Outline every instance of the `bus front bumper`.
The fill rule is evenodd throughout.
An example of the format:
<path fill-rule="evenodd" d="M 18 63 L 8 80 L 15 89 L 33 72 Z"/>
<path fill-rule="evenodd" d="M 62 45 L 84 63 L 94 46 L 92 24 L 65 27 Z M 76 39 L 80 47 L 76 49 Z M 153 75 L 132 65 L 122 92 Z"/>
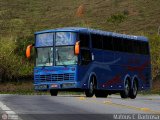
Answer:
<path fill-rule="evenodd" d="M 45 90 L 56 89 L 62 90 L 60 89 L 70 89 L 74 88 L 72 89 L 77 88 L 77 82 L 66 82 L 64 83 L 44 83 L 34 84 L 34 89 L 39 91 L 43 90 L 41 91 Z"/>

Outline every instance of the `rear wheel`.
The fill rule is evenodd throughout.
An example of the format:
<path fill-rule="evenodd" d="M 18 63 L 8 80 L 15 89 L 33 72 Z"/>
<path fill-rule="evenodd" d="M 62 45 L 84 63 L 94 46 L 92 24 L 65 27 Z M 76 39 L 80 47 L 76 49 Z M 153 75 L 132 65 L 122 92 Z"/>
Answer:
<path fill-rule="evenodd" d="M 85 90 L 85 93 L 86 97 L 93 97 L 95 89 L 94 78 L 93 76 L 92 79 L 90 81 L 89 85 L 89 89 Z"/>
<path fill-rule="evenodd" d="M 130 84 L 128 78 L 125 82 L 124 90 L 120 92 L 121 99 L 122 98 L 127 98 L 129 96 L 130 86 Z"/>
<path fill-rule="evenodd" d="M 134 79 L 133 84 L 133 86 L 130 91 L 129 96 L 131 99 L 135 99 L 137 95 L 138 91 L 138 85 L 136 81 Z"/>
<path fill-rule="evenodd" d="M 102 97 L 105 98 L 109 95 L 108 94 L 107 91 L 101 90 L 96 90 L 95 92 L 95 96 L 98 98 Z"/>
<path fill-rule="evenodd" d="M 50 92 L 51 96 L 57 96 L 58 94 L 58 90 L 51 89 Z"/>

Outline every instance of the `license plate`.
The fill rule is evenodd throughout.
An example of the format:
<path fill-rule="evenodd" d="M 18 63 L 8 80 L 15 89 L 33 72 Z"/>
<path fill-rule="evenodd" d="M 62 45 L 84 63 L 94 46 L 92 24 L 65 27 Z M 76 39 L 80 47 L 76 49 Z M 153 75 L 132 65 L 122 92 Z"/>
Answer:
<path fill-rule="evenodd" d="M 57 84 L 53 84 L 52 83 L 51 88 L 57 88 L 59 86 Z"/>

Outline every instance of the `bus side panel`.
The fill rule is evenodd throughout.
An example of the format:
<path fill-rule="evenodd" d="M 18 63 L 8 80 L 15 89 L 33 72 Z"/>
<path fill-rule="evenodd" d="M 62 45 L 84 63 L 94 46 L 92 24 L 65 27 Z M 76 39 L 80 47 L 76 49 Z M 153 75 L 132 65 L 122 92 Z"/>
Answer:
<path fill-rule="evenodd" d="M 150 61 L 150 57 L 146 55 L 142 55 L 139 57 L 141 61 L 137 68 L 137 71 L 140 84 L 139 83 L 140 87 L 139 85 L 139 90 L 147 90 L 151 88 L 151 68 Z"/>
<path fill-rule="evenodd" d="M 113 69 L 115 65 L 115 62 L 116 64 L 119 60 L 120 62 L 120 59 L 115 59 L 115 55 L 114 52 L 109 51 L 105 50 L 100 54 L 103 54 L 103 61 L 104 62 L 100 63 L 102 71 L 101 69 L 101 71 L 97 71 L 98 76 L 100 74 L 102 74 L 101 79 L 97 79 L 98 87 L 98 89 L 109 90 L 116 90 L 120 89 L 116 87 L 120 84 L 118 82 L 119 80 L 119 76 L 120 78 L 119 73 L 118 75 L 116 69 Z"/>
<path fill-rule="evenodd" d="M 94 60 L 87 65 L 80 65 L 78 71 L 78 80 L 80 84 L 80 88 L 85 89 L 87 89 L 90 75 L 93 74 L 96 76 L 97 83 L 97 87 L 98 89 L 109 90 L 123 90 L 124 88 L 124 81 L 127 75 L 128 77 L 129 75 L 132 85 L 132 81 L 135 76 L 139 79 L 138 80 L 139 90 L 146 90 L 150 88 L 151 84 L 151 69 L 150 60 L 149 56 L 145 55 L 135 54 L 124 53 L 118 52 L 105 51 L 97 50 L 93 50 L 94 58 Z"/>
<path fill-rule="evenodd" d="M 102 70 L 103 76 L 101 80 L 98 80 L 98 85 L 99 89 L 114 90 L 123 90 L 124 88 L 124 81 L 126 76 L 129 76 L 132 85 L 132 78 L 136 76 L 138 78 L 139 90 L 145 90 L 150 88 L 151 84 L 151 74 L 150 61 L 149 56 L 140 55 L 136 55 L 125 53 L 115 52 L 114 57 L 115 55 L 114 60 L 112 57 L 112 63 L 109 67 L 111 69 L 109 70 Z M 104 62 L 108 64 L 108 58 L 110 58 L 109 56 L 109 52 L 104 52 Z M 113 53 L 110 53 L 110 55 L 112 54 L 113 56 Z M 107 67 L 108 67 L 108 66 L 104 66 Z"/>
<path fill-rule="evenodd" d="M 92 52 L 94 56 L 94 60 L 92 61 L 90 61 L 90 63 L 86 65 L 83 64 L 79 65 L 78 74 L 78 79 L 81 85 L 81 88 L 84 89 L 88 89 L 88 85 L 90 78 L 92 75 L 96 76 L 96 78 L 97 80 L 102 78 L 102 73 L 104 72 L 100 72 L 98 71 L 102 71 L 104 70 L 100 67 L 103 66 L 100 64 L 104 61 L 103 60 L 102 50 L 98 50 L 96 51 L 92 51 Z"/>
<path fill-rule="evenodd" d="M 80 65 L 78 66 L 77 75 L 77 81 L 79 84 L 79 88 L 83 89 L 87 89 L 88 88 L 88 84 L 89 74 L 91 73 L 89 73 L 91 65 L 92 64 L 87 64 L 89 65 Z"/>

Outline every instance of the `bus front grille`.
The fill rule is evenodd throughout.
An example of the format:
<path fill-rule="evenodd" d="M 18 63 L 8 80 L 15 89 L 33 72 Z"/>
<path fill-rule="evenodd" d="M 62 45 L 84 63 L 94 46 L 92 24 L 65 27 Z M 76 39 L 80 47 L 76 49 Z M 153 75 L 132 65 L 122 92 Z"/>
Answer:
<path fill-rule="evenodd" d="M 46 82 L 59 81 L 73 80 L 74 80 L 75 75 L 73 74 L 75 73 L 68 73 L 64 74 L 57 74 L 43 75 L 35 75 L 35 82 Z"/>

